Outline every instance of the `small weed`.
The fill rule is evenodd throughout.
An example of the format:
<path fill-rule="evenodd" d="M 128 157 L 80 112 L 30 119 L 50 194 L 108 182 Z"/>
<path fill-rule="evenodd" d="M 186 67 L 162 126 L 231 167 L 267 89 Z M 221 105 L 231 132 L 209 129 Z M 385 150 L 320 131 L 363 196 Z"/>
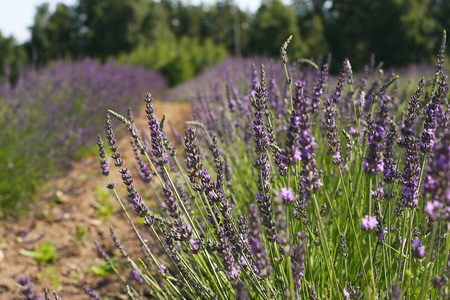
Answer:
<path fill-rule="evenodd" d="M 47 242 L 39 244 L 41 249 L 35 249 L 31 251 L 23 249 L 20 249 L 19 253 L 25 256 L 32 257 L 33 257 L 36 262 L 40 265 L 44 265 L 45 266 L 53 263 L 57 261 L 58 255 L 56 252 L 56 246 L 48 242 Z"/>
<path fill-rule="evenodd" d="M 107 217 L 113 216 L 112 215 L 114 209 L 114 207 L 112 204 L 109 199 L 110 195 L 110 191 L 108 189 L 104 188 L 97 187 L 96 190 L 97 206 L 95 207 L 99 214 L 99 220 L 103 220 Z"/>
<path fill-rule="evenodd" d="M 114 268 L 117 269 L 120 267 L 118 259 L 114 258 L 113 260 L 112 258 L 112 266 L 107 262 L 103 260 L 100 266 L 92 264 L 90 268 L 89 267 L 89 272 L 94 274 L 98 276 L 105 276 L 115 274 Z"/>
<path fill-rule="evenodd" d="M 88 228 L 86 227 L 80 226 L 76 226 L 75 231 L 75 239 L 74 239 L 76 244 L 82 244 L 80 243 L 84 240 L 88 240 L 89 239 L 88 234 Z"/>
<path fill-rule="evenodd" d="M 39 275 L 43 278 L 44 278 L 48 279 L 51 283 L 52 287 L 56 290 L 59 290 L 61 285 L 62 281 L 59 276 L 60 270 L 58 267 L 54 266 L 49 266 L 44 269 L 44 270 L 39 272 Z"/>

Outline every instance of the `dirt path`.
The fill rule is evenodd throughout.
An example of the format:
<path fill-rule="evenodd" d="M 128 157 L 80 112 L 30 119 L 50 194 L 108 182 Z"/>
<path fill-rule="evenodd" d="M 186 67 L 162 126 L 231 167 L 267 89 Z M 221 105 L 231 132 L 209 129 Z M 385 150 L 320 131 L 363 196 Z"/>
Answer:
<path fill-rule="evenodd" d="M 107 296 L 111 299 L 127 299 L 124 292 L 124 286 L 116 274 L 101 277 L 92 273 L 96 266 L 101 270 L 102 260 L 98 258 L 94 240 L 97 240 L 111 257 L 119 258 L 120 265 L 126 271 L 124 275 L 130 277 L 130 272 L 110 237 L 109 227 L 114 226 L 115 231 L 124 244 L 127 251 L 136 259 L 143 256 L 139 245 L 135 243 L 134 235 L 116 200 L 109 193 L 105 187 L 106 179 L 101 172 L 96 155 L 85 158 L 75 164 L 72 170 L 60 178 L 51 182 L 48 186 L 44 187 L 45 192 L 43 197 L 47 200 L 41 203 L 41 210 L 35 214 L 33 218 L 24 218 L 16 220 L 4 220 L 0 225 L 0 299 L 23 299 L 15 280 L 20 275 L 29 275 L 36 288 L 43 297 L 43 287 L 56 287 L 62 300 L 73 299 L 89 299 L 79 287 L 83 284 L 95 289 L 103 296 Z M 161 118 L 163 113 L 167 114 L 166 118 L 171 121 L 179 132 L 184 132 L 184 121 L 189 119 L 191 108 L 188 103 L 167 103 L 155 101 L 154 105 L 157 117 Z M 32 258 L 19 253 L 24 250 L 40 249 L 40 244 L 48 242 L 55 246 L 58 257 L 56 262 L 41 266 Z M 133 171 L 136 164 L 129 142 L 129 137 L 125 136 L 118 144 L 127 166 Z M 112 172 L 122 196 L 126 196 L 117 169 L 113 167 Z M 141 185 L 140 193 L 147 203 L 152 203 L 151 192 Z M 146 126 L 146 117 L 143 109 L 136 121 L 138 128 Z M 112 216 L 106 216 L 100 221 L 101 216 L 107 213 L 110 205 Z M 166 130 L 170 133 L 170 127 L 166 125 Z"/>

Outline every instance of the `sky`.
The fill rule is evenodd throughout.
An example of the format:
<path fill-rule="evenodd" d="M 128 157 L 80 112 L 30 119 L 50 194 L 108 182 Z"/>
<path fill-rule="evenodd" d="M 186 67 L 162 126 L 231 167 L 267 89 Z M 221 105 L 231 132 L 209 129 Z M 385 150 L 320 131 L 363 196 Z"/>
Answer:
<path fill-rule="evenodd" d="M 57 3 L 63 3 L 69 6 L 77 3 L 77 0 L 0 0 L 0 30 L 3 36 L 10 37 L 12 34 L 18 43 L 22 43 L 26 41 L 30 38 L 30 33 L 28 29 L 33 23 L 33 18 L 36 11 L 36 6 L 45 2 L 50 3 L 50 9 L 52 12 L 55 8 Z M 257 10 L 261 2 L 260 0 L 237 0 L 241 9 L 253 12 Z M 187 0 L 183 2 L 196 5 L 202 3 L 206 4 L 216 2 L 213 0 Z"/>

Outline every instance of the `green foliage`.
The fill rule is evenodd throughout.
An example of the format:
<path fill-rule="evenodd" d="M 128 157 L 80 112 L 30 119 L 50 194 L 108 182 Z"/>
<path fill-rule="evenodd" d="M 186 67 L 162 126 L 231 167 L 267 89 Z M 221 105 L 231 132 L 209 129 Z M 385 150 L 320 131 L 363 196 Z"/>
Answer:
<path fill-rule="evenodd" d="M 56 266 L 48 266 L 43 270 L 39 272 L 40 277 L 47 279 L 50 283 L 51 281 L 51 285 L 54 290 L 59 290 L 62 282 L 62 280 L 59 275 L 60 271 L 60 269 Z"/>
<path fill-rule="evenodd" d="M 249 44 L 249 51 L 255 54 L 261 54 L 272 57 L 279 57 L 279 45 L 282 45 L 289 35 L 293 35 L 298 42 L 288 49 L 288 54 L 292 59 L 296 59 L 302 57 L 308 53 L 308 49 L 306 44 L 302 42 L 302 38 L 299 27 L 297 25 L 297 20 L 295 12 L 291 7 L 284 5 L 280 0 L 269 0 L 271 1 L 264 2 L 258 10 L 252 23 Z"/>
<path fill-rule="evenodd" d="M 120 267 L 119 260 L 113 257 L 112 262 L 112 266 L 106 261 L 102 260 L 100 264 L 101 265 L 97 265 L 91 264 L 91 265 L 89 269 L 89 272 L 94 274 L 98 276 L 106 276 L 111 275 L 116 273 L 115 268 L 116 270 Z"/>
<path fill-rule="evenodd" d="M 334 0 L 330 12 L 326 34 L 331 46 L 331 52 L 340 59 L 346 57 L 350 58 L 356 66 L 362 66 L 370 57 L 371 52 L 375 54 L 377 58 L 389 66 L 397 66 L 412 62 L 431 61 L 436 46 L 439 42 L 436 23 L 427 7 L 431 1 L 413 0 L 402 1 L 398 0 L 360 1 Z"/>
<path fill-rule="evenodd" d="M 58 257 L 58 255 L 56 251 L 56 246 L 55 246 L 49 242 L 45 242 L 40 244 L 40 249 L 35 249 L 31 251 L 23 249 L 20 249 L 19 253 L 25 256 L 32 257 L 33 257 L 36 262 L 40 265 L 44 265 L 45 266 L 53 263 L 57 261 Z"/>
<path fill-rule="evenodd" d="M 13 83 L 16 80 L 19 74 L 20 69 L 26 65 L 27 61 L 26 53 L 24 47 L 17 45 L 13 37 L 4 37 L 0 30 L 0 80 L 4 76 Z"/>
<path fill-rule="evenodd" d="M 333 73 L 338 71 L 340 61 L 347 57 L 351 59 L 355 70 L 360 70 L 374 52 L 378 61 L 383 61 L 388 67 L 404 65 L 413 62 L 431 61 L 439 41 L 436 37 L 442 29 L 450 26 L 447 15 L 449 7 L 448 1 L 436 0 L 380 0 L 376 1 L 344 0 L 293 0 L 291 6 L 284 5 L 280 0 L 264 0 L 255 14 L 245 13 L 228 1 L 220 1 L 213 5 L 190 5 L 177 0 L 164 0 L 160 2 L 140 0 L 123 1 L 119 0 L 78 0 L 73 7 L 59 4 L 54 12 L 49 12 L 49 6 L 44 4 L 38 7 L 31 30 L 33 38 L 25 44 L 29 60 L 40 65 L 45 64 L 59 57 L 78 58 L 88 56 L 105 60 L 115 58 L 122 62 L 140 63 L 155 70 L 163 70 L 172 85 L 192 77 L 192 68 L 187 61 L 204 55 L 205 51 L 195 55 L 184 56 L 183 38 L 192 39 L 193 43 L 207 47 L 210 42 L 222 51 L 238 56 L 263 55 L 274 57 L 278 56 L 278 47 L 290 34 L 303 41 L 288 49 L 291 59 L 323 57 L 332 52 L 334 60 L 331 69 Z M 180 79 L 172 76 L 178 71 L 185 73 Z M 193 62 L 194 74 L 198 74 L 198 66 Z M 174 66 L 176 71 L 168 71 L 169 65 Z"/>
<path fill-rule="evenodd" d="M 74 239 L 76 244 L 82 244 L 80 243 L 84 240 L 88 240 L 89 239 L 88 232 L 88 228 L 86 227 L 80 226 L 76 226 L 75 231 L 75 237 Z"/>
<path fill-rule="evenodd" d="M 213 65 L 224 60 L 227 54 L 224 48 L 213 43 L 211 39 L 206 39 L 202 44 L 196 39 L 184 37 L 177 41 L 174 36 L 168 36 L 168 38 L 155 41 L 155 43 L 151 43 L 147 45 L 141 45 L 131 52 L 122 54 L 118 57 L 117 62 L 122 63 L 129 63 L 133 65 L 143 65 L 150 69 L 159 70 L 166 78 L 171 86 L 173 86 L 181 82 L 191 79 L 205 68 Z"/>
<path fill-rule="evenodd" d="M 114 207 L 110 201 L 110 199 L 111 191 L 105 188 L 96 187 L 96 194 L 97 204 L 95 207 L 99 215 L 99 220 L 103 220 L 108 217 L 111 217 L 113 213 L 114 209 Z"/>

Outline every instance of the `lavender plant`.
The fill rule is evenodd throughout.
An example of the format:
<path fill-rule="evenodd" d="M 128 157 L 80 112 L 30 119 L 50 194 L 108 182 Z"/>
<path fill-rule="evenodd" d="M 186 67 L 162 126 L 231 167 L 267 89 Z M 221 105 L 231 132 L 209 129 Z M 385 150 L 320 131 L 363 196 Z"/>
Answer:
<path fill-rule="evenodd" d="M 145 292 L 134 287 L 135 283 L 124 278 L 130 298 L 144 298 L 148 295 L 160 299 L 443 299 L 449 295 L 449 264 L 448 213 L 450 177 L 449 153 L 450 133 L 445 127 L 435 131 L 435 123 L 448 118 L 447 87 L 443 66 L 445 47 L 440 48 L 435 84 L 427 85 L 423 78 L 409 100 L 402 120 L 395 119 L 398 98 L 395 74 L 384 76 L 367 66 L 361 79 L 357 79 L 346 59 L 334 90 L 330 84 L 327 63 L 320 70 L 290 65 L 286 55 L 289 39 L 281 49 L 283 83 L 273 67 L 261 67 L 259 75 L 250 75 L 248 86 L 239 82 L 218 80 L 210 92 L 191 99 L 197 120 L 190 122 L 184 138 L 185 163 L 172 151 L 163 122 L 155 117 L 152 96 L 148 94 L 145 100 L 151 139 L 145 139 L 129 119 L 111 110 L 107 116 L 107 139 L 117 170 L 111 170 L 102 145 L 99 139 L 102 173 L 108 177 L 108 185 L 119 202 L 143 248 L 144 258 L 137 262 L 127 256 L 135 276 L 143 281 Z M 149 199 L 142 198 L 133 183 L 134 176 L 121 157 L 111 124 L 112 116 L 123 122 L 135 144 L 139 167 L 145 164 L 154 176 L 145 176 L 160 202 L 162 210 L 150 210 Z M 120 172 L 128 193 L 125 198 L 110 179 L 110 172 Z M 152 235 L 154 242 L 166 255 L 161 258 L 147 242 L 146 234 Z M 426 104 L 423 117 L 419 109 L 421 103 Z M 431 99 L 424 97 L 431 88 Z M 123 252 L 123 246 L 116 241 L 117 247 Z M 136 225 L 141 220 L 143 228 Z"/>
<path fill-rule="evenodd" d="M 162 97 L 165 87 L 164 79 L 159 74 L 140 68 L 125 66 L 118 66 L 111 62 L 103 65 L 90 59 L 77 62 L 58 61 L 49 67 L 41 70 L 27 69 L 18 79 L 15 85 L 11 86 L 7 80 L 0 81 L 0 173 L 6 175 L 0 183 L 0 210 L 5 211 L 15 209 L 29 203 L 38 185 L 55 174 L 56 170 L 63 170 L 70 165 L 71 161 L 86 152 L 93 145 L 92 140 L 103 125 L 98 116 L 103 115 L 107 108 L 126 109 L 127 105 L 136 108 L 139 103 L 136 99 L 146 91 L 149 86 L 153 86 L 157 95 Z"/>

